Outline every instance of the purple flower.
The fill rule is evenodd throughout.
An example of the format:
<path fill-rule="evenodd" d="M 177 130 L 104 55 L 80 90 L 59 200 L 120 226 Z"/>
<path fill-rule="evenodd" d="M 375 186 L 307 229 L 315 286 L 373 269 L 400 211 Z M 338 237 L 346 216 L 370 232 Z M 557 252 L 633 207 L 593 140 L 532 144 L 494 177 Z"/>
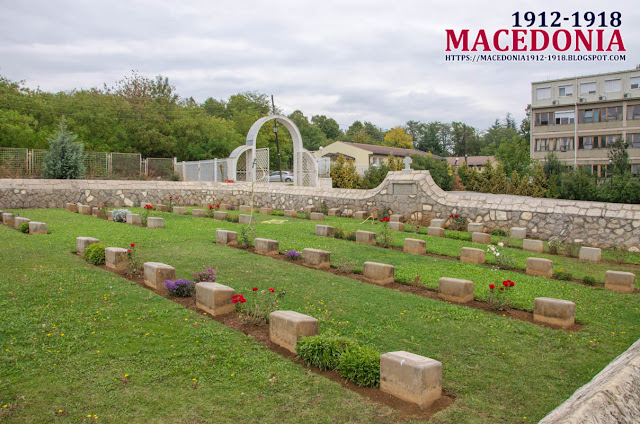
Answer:
<path fill-rule="evenodd" d="M 194 273 L 194 280 L 197 282 L 215 282 L 216 280 L 216 270 L 211 267 L 207 268 L 209 269 L 203 269 L 202 271 Z"/>
<path fill-rule="evenodd" d="M 192 296 L 195 291 L 195 284 L 194 282 L 182 279 L 179 279 L 174 281 L 168 280 L 165 281 L 164 285 L 168 292 L 172 295 L 178 297 L 188 297 Z"/>
<path fill-rule="evenodd" d="M 300 252 L 299 252 L 294 249 L 286 251 L 284 253 L 287 258 L 294 260 L 299 259 L 301 255 Z"/>

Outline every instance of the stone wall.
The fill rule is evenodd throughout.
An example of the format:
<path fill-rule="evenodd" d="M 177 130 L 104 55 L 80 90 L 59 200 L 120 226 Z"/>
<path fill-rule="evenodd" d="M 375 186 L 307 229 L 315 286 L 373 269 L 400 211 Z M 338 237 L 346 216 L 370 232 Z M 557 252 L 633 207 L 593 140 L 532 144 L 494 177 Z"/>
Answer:
<path fill-rule="evenodd" d="M 538 424 L 575 424 L 628 423 L 638 422 L 640 415 L 640 339 L 613 361 L 587 384 L 579 389 L 566 401 L 544 418 Z"/>
<path fill-rule="evenodd" d="M 502 228 L 506 230 L 514 226 L 527 228 L 528 237 L 546 239 L 553 235 L 575 243 L 606 247 L 614 244 L 637 248 L 640 244 L 640 205 L 635 205 L 534 198 L 521 196 L 497 195 L 469 192 L 445 192 L 434 183 L 428 171 L 390 172 L 379 188 L 368 190 L 356 190 L 283 186 L 272 184 L 256 184 L 254 188 L 254 206 L 278 209 L 298 209 L 311 205 L 318 206 L 323 199 L 329 208 L 340 207 L 345 215 L 350 215 L 359 210 L 373 212 L 388 205 L 394 212 L 419 221 L 459 214 L 468 218 L 470 222 L 482 222 L 486 229 Z M 68 202 L 121 207 L 139 206 L 141 202 L 167 203 L 169 196 L 179 197 L 180 205 L 202 205 L 208 202 L 213 203 L 250 204 L 252 188 L 248 183 L 219 183 L 147 181 L 0 179 L 0 209 L 33 208 L 61 208 Z"/>

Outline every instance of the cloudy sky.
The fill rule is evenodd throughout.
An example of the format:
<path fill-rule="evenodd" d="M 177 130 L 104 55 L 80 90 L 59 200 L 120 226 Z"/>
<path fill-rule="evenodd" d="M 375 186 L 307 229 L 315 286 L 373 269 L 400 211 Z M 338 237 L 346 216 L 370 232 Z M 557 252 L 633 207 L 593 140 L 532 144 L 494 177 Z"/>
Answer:
<path fill-rule="evenodd" d="M 510 111 L 518 120 L 524 118 L 524 109 L 530 101 L 530 81 L 636 68 L 640 61 L 640 11 L 635 0 L 611 2 L 583 1 L 576 6 L 559 8 L 558 1 L 429 2 L 424 0 L 368 1 L 243 0 L 179 1 L 0 0 L 0 74 L 12 80 L 24 80 L 27 86 L 49 91 L 62 91 L 111 84 L 136 70 L 145 76 L 166 75 L 182 97 L 192 97 L 200 103 L 209 97 L 222 98 L 245 90 L 274 94 L 277 104 L 288 113 L 300 108 L 307 116 L 322 114 L 335 118 L 345 130 L 354 120 L 369 121 L 386 129 L 409 121 L 462 121 L 483 129 Z M 559 10 L 565 17 L 574 12 L 622 12 L 621 32 L 627 50 L 624 62 L 464 63 L 445 61 L 446 29 L 484 29 L 492 34 L 496 29 L 513 27 L 513 12 Z"/>

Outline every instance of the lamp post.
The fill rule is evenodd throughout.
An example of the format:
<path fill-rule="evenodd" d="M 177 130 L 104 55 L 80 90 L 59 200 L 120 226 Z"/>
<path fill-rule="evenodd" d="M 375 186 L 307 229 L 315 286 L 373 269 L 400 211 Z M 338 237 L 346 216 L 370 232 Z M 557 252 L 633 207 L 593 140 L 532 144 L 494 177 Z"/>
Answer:
<path fill-rule="evenodd" d="M 283 182 L 282 174 L 281 159 L 278 138 L 278 129 L 277 120 L 274 119 L 274 123 L 273 130 L 275 134 L 275 138 L 277 151 L 278 165 L 279 170 L 280 182 Z M 273 114 L 275 115 L 276 113 L 274 100 L 273 95 L 271 95 Z"/>

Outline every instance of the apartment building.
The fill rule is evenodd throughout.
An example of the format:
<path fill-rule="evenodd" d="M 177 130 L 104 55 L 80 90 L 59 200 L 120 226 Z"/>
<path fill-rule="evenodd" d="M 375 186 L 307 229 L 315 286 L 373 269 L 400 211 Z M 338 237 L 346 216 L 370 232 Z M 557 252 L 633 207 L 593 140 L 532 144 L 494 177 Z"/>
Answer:
<path fill-rule="evenodd" d="M 600 176 L 606 175 L 609 165 L 608 153 L 610 145 L 619 138 L 627 140 L 632 172 L 640 174 L 640 66 L 632 70 L 536 82 L 532 83 L 532 104 L 530 153 L 532 159 L 543 160 L 553 151 L 561 161 L 569 165 L 586 168 Z"/>

